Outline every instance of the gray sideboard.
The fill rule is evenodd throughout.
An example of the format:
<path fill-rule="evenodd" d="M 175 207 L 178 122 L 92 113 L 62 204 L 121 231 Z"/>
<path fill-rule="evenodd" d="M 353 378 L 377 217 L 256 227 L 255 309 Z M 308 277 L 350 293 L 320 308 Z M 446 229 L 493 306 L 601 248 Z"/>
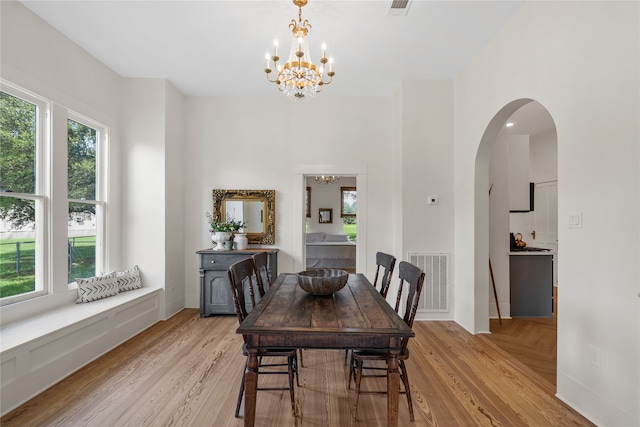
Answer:
<path fill-rule="evenodd" d="M 268 256 L 268 268 L 270 276 L 273 280 L 277 275 L 277 259 L 278 249 L 256 249 L 225 251 L 217 251 L 210 249 L 196 251 L 199 256 L 200 288 L 200 317 L 205 317 L 216 314 L 235 314 L 235 310 L 231 293 L 228 277 L 228 270 L 231 265 L 236 262 L 251 257 L 254 253 L 267 252 Z"/>

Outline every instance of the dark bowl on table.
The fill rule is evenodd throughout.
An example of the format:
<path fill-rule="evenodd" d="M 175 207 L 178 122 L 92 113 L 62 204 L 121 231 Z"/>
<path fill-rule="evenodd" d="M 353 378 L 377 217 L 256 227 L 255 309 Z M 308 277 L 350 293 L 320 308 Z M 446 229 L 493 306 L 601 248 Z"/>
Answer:
<path fill-rule="evenodd" d="M 338 269 L 311 269 L 300 272 L 297 274 L 298 284 L 303 290 L 314 295 L 329 295 L 342 289 L 346 284 L 348 280 L 348 274 L 346 271 Z"/>

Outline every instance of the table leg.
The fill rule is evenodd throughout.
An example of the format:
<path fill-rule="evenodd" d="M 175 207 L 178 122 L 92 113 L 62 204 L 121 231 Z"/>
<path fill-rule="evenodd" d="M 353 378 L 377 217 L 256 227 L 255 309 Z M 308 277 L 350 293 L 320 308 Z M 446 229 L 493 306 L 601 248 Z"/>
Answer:
<path fill-rule="evenodd" d="M 390 354 L 387 360 L 387 401 L 388 427 L 397 427 L 398 423 L 399 386 L 398 356 L 398 352 Z"/>
<path fill-rule="evenodd" d="M 253 427 L 255 423 L 256 402 L 258 378 L 258 363 L 257 350 L 250 348 L 248 357 L 247 368 L 245 376 L 245 390 L 244 427 Z"/>

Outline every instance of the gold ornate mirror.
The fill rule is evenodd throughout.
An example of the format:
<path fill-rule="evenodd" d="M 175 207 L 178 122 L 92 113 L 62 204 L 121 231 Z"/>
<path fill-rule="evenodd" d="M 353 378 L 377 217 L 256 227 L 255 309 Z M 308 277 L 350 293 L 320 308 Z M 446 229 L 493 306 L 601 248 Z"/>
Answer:
<path fill-rule="evenodd" d="M 241 221 L 246 223 L 245 230 L 249 243 L 258 244 L 266 244 L 271 245 L 275 243 L 275 190 L 221 190 L 215 189 L 213 192 L 213 213 L 214 221 L 223 222 L 230 219 Z"/>

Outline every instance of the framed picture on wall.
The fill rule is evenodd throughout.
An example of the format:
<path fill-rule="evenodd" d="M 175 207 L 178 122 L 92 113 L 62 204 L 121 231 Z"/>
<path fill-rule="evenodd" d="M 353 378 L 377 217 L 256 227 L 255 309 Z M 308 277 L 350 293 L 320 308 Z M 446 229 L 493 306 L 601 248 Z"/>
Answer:
<path fill-rule="evenodd" d="M 319 223 L 324 224 L 331 224 L 332 222 L 332 209 L 330 208 L 320 208 L 319 211 Z"/>
<path fill-rule="evenodd" d="M 311 218 L 311 187 L 307 186 L 306 189 L 305 200 L 306 212 L 306 216 L 307 218 Z"/>

